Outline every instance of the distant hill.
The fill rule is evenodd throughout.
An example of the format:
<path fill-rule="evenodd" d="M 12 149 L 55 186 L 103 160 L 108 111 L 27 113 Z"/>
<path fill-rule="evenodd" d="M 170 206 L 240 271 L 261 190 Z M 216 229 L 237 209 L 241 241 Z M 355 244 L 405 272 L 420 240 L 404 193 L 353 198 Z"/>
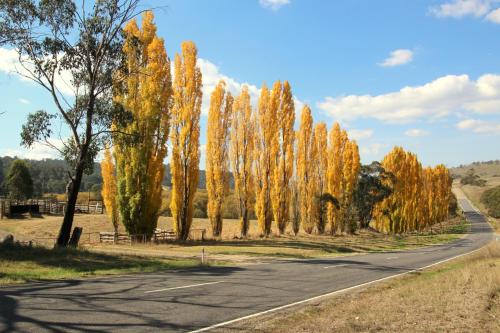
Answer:
<path fill-rule="evenodd" d="M 39 196 L 45 193 L 56 193 L 60 194 L 65 192 L 68 176 L 68 165 L 64 160 L 56 159 L 45 159 L 43 160 L 27 160 L 33 179 L 35 196 Z M 95 163 L 92 175 L 84 175 L 81 188 L 81 191 L 92 191 L 99 190 L 102 183 L 101 171 L 99 163 Z M 3 168 L 3 173 L 6 177 L 11 164 L 16 158 L 6 156 L 0 158 L 1 164 Z M 171 181 L 170 166 L 165 164 L 165 176 L 163 182 L 163 186 L 171 186 Z M 198 188 L 206 188 L 206 178 L 204 170 L 200 170 Z"/>
<path fill-rule="evenodd" d="M 478 162 L 474 162 L 470 164 L 465 165 L 461 165 L 457 167 L 450 169 L 452 174 L 456 177 L 460 177 L 464 175 L 469 169 L 473 168 L 476 174 L 483 178 L 487 178 L 500 177 L 500 160 L 492 160 L 490 161 Z"/>

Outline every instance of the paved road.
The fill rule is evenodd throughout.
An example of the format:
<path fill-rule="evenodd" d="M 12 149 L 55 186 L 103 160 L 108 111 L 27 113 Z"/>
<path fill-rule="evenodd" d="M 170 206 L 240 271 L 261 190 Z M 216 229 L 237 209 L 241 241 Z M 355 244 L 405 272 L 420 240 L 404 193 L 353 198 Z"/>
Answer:
<path fill-rule="evenodd" d="M 472 222 L 472 231 L 466 237 L 450 244 L 423 248 L 410 251 L 361 255 L 332 259 L 286 261 L 248 266 L 187 270 L 174 272 L 134 275 L 101 279 L 47 283 L 0 289 L 0 332 L 109 332 L 190 331 L 202 329 L 220 323 L 324 294 L 421 268 L 476 249 L 488 243 L 492 237 L 491 229 L 482 215 L 476 213 L 466 199 L 459 199 L 468 219 Z"/>

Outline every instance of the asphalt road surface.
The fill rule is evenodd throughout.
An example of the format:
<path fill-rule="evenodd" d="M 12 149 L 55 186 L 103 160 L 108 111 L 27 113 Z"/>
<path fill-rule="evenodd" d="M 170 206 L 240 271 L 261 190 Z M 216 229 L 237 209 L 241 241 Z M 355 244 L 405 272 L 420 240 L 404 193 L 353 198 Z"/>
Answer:
<path fill-rule="evenodd" d="M 471 232 L 465 237 L 450 244 L 427 247 L 415 250 L 350 256 L 341 258 L 287 261 L 238 267 L 210 268 L 84 280 L 41 283 L 0 289 L 0 332 L 114 332 L 185 331 L 208 330 L 222 324 L 266 311 L 283 308 L 297 302 L 426 267 L 477 249 L 488 243 L 492 238 L 492 230 L 482 215 L 476 212 L 467 200 L 459 198 L 459 202 L 472 224 Z"/>

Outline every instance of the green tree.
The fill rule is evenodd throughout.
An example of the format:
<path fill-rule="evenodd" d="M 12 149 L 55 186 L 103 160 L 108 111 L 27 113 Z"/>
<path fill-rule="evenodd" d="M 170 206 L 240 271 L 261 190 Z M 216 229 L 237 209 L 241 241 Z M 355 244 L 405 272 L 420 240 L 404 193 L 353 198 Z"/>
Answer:
<path fill-rule="evenodd" d="M 30 172 L 28 166 L 24 161 L 20 160 L 16 160 L 11 164 L 6 180 L 6 187 L 10 198 L 19 200 L 23 200 L 31 198 L 33 194 L 33 183 Z"/>
<path fill-rule="evenodd" d="M 377 203 L 382 201 L 392 193 L 392 187 L 386 184 L 390 184 L 392 180 L 392 175 L 386 171 L 379 162 L 375 161 L 370 164 L 362 166 L 360 172 L 356 189 L 354 193 L 354 205 L 357 211 L 361 228 L 367 228 L 372 218 L 374 208 Z"/>
<path fill-rule="evenodd" d="M 138 14 L 137 8 L 140 0 L 106 0 L 94 1 L 92 5 L 84 1 L 62 0 L 26 0 L 20 1 L 0 0 L 0 46 L 6 45 L 16 50 L 24 76 L 30 79 L 47 91 L 53 100 L 55 112 L 38 111 L 30 115 L 22 131 L 22 145 L 30 147 L 38 141 L 58 150 L 71 165 L 72 172 L 68 172 L 67 203 L 56 246 L 65 247 L 69 242 L 76 202 L 84 173 L 92 173 L 93 162 L 99 151 L 109 139 L 111 124 L 119 124 L 129 118 L 123 108 L 114 106 L 112 97 L 113 75 L 121 65 L 122 25 Z M 64 125 L 70 134 L 68 139 L 62 141 L 62 150 L 50 140 L 53 126 Z M 60 119 L 62 124 L 53 124 Z"/>
<path fill-rule="evenodd" d="M 460 181 L 462 185 L 471 185 L 483 187 L 486 185 L 486 180 L 480 178 L 480 176 L 475 173 L 475 169 L 471 167 L 461 179 Z"/>
<path fill-rule="evenodd" d="M 496 186 L 484 192 L 481 196 L 481 202 L 485 205 L 488 210 L 489 215 L 496 218 L 500 218 L 500 186 Z"/>

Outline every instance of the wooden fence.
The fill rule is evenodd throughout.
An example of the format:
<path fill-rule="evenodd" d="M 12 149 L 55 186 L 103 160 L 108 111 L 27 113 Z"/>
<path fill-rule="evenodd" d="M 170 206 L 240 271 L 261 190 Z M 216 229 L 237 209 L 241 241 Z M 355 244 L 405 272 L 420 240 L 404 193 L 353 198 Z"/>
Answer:
<path fill-rule="evenodd" d="M 20 213 L 44 214 L 59 215 L 63 215 L 66 207 L 66 203 L 51 199 L 40 199 L 20 200 L 0 199 L 0 218 L 8 217 L 13 214 Z M 104 214 L 104 206 L 102 201 L 98 200 L 92 200 L 85 203 L 80 203 L 75 205 L 75 213 L 94 214 Z"/>
<path fill-rule="evenodd" d="M 135 243 L 146 243 L 150 242 L 157 243 L 163 243 L 175 241 L 177 239 L 177 235 L 175 231 L 171 230 L 166 230 L 156 229 L 151 237 L 149 238 L 144 234 L 130 235 L 121 233 L 109 232 L 99 232 L 99 243 L 116 244 L 126 244 L 131 245 Z M 205 240 L 206 229 L 191 229 L 190 232 L 189 239 L 194 240 Z"/>

